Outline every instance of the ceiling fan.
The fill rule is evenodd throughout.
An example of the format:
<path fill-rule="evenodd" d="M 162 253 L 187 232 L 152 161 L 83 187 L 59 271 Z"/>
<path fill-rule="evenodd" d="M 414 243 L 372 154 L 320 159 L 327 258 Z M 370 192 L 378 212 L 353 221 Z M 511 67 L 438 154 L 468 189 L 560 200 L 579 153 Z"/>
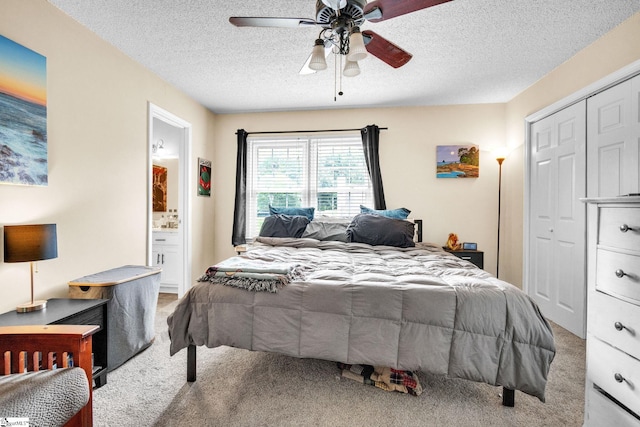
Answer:
<path fill-rule="evenodd" d="M 269 27 L 292 28 L 315 26 L 322 28 L 316 40 L 311 54 L 299 73 L 304 74 L 310 73 L 327 68 L 326 57 L 331 53 L 344 56 L 346 60 L 343 72 L 344 76 L 354 76 L 360 73 L 358 62 L 366 57 L 368 53 L 378 58 L 394 68 L 398 68 L 406 64 L 413 57 L 410 53 L 370 30 L 361 31 L 360 27 L 366 20 L 373 23 L 389 19 L 448 2 L 453 0 L 376 0 L 369 2 L 365 0 L 316 0 L 316 18 L 258 17 L 229 17 L 230 23 L 238 27 Z"/>

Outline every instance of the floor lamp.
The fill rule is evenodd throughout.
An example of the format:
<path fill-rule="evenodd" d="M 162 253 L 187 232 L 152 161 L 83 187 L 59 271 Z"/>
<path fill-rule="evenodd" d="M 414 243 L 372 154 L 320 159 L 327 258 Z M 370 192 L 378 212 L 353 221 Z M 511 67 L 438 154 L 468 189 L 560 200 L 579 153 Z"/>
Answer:
<path fill-rule="evenodd" d="M 501 192 L 502 170 L 502 164 L 506 157 L 504 154 L 499 154 L 495 157 L 499 165 L 499 172 L 498 195 L 498 213 L 497 236 L 497 247 L 496 270 L 496 277 L 499 278 L 499 272 L 500 250 L 500 236 L 501 214 Z"/>

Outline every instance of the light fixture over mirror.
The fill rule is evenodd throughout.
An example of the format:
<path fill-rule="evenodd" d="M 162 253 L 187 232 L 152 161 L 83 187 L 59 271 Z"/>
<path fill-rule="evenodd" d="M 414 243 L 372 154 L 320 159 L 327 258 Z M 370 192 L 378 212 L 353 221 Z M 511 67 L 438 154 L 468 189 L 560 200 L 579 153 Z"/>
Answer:
<path fill-rule="evenodd" d="M 152 145 L 152 153 L 156 154 L 158 151 L 164 148 L 164 141 L 161 139 L 159 139 L 156 143 Z"/>

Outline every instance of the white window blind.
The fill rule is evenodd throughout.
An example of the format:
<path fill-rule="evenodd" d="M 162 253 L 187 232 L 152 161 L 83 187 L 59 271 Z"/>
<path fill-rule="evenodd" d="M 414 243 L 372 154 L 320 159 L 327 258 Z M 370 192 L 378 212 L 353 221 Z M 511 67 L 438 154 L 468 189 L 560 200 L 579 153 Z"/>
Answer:
<path fill-rule="evenodd" d="M 252 238 L 258 235 L 264 218 L 269 215 L 269 205 L 276 207 L 316 207 L 315 216 L 351 217 L 360 212 L 360 205 L 372 206 L 373 197 L 371 183 L 366 166 L 360 135 L 335 137 L 279 138 L 248 138 L 247 179 L 247 238 Z"/>

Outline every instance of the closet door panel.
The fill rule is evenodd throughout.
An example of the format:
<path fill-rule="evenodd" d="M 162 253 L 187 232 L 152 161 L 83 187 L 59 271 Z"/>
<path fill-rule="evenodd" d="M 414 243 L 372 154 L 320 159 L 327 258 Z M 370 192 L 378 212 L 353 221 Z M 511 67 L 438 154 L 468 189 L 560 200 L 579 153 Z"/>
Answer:
<path fill-rule="evenodd" d="M 592 197 L 606 197 L 617 196 L 630 193 L 637 185 L 638 180 L 637 175 L 638 143 L 637 138 L 633 139 L 632 86 L 632 80 L 627 80 L 588 99 L 587 116 L 588 149 L 587 160 L 588 177 L 587 182 L 587 196 Z"/>

